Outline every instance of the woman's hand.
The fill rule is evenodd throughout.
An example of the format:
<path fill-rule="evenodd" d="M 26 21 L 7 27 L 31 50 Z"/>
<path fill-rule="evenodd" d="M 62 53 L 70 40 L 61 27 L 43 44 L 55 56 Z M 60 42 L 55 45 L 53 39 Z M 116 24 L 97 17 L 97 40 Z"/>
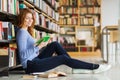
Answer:
<path fill-rule="evenodd" d="M 38 46 L 40 49 L 48 44 L 48 42 L 41 42 L 39 46 Z"/>

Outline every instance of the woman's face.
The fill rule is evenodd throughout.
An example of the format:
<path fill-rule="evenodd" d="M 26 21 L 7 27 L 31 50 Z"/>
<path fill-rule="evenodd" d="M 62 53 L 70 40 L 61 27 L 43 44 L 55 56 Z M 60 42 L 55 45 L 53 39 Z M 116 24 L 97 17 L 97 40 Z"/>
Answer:
<path fill-rule="evenodd" d="M 24 27 L 30 27 L 32 25 L 33 21 L 33 17 L 31 13 L 27 13 L 24 21 Z"/>

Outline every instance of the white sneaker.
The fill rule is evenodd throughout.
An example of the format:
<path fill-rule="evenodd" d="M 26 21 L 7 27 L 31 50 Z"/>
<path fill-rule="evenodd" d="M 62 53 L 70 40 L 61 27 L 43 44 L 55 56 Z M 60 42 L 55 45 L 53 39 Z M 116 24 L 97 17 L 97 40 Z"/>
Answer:
<path fill-rule="evenodd" d="M 75 74 L 89 74 L 93 73 L 92 70 L 82 69 L 72 69 L 72 73 Z"/>
<path fill-rule="evenodd" d="M 107 64 L 100 64 L 99 68 L 94 70 L 93 69 L 93 73 L 99 73 L 109 70 L 111 67 L 111 65 Z"/>

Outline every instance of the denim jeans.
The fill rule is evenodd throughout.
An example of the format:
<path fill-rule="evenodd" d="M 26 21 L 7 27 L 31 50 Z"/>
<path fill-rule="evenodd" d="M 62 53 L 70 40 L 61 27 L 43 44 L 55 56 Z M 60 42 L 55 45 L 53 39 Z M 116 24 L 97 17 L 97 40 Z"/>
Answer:
<path fill-rule="evenodd" d="M 95 64 L 86 62 L 71 58 L 67 53 L 63 47 L 57 42 L 55 42 L 57 41 L 53 42 L 46 46 L 44 50 L 42 50 L 38 56 L 38 57 L 35 58 L 31 61 L 27 61 L 27 66 L 26 73 L 41 72 L 43 72 L 54 68 L 58 66 L 64 64 L 62 65 L 66 65 L 72 68 L 81 69 L 87 69 L 91 70 L 96 69 L 99 67 L 99 64 Z M 57 56 L 53 56 L 54 52 L 56 55 Z"/>

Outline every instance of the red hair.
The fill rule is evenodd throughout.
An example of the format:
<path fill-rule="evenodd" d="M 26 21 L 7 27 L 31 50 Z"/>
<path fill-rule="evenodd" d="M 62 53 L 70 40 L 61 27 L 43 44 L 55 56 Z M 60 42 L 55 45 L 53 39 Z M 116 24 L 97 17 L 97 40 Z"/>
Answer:
<path fill-rule="evenodd" d="M 28 31 L 30 34 L 30 35 L 34 37 L 34 28 L 35 20 L 34 13 L 31 9 L 25 8 L 21 9 L 20 8 L 20 12 L 18 16 L 18 24 L 17 22 L 18 26 L 18 27 L 22 28 L 24 24 L 26 15 L 29 13 L 31 13 L 33 17 L 33 22 L 31 26 L 29 28 L 28 26 Z"/>

